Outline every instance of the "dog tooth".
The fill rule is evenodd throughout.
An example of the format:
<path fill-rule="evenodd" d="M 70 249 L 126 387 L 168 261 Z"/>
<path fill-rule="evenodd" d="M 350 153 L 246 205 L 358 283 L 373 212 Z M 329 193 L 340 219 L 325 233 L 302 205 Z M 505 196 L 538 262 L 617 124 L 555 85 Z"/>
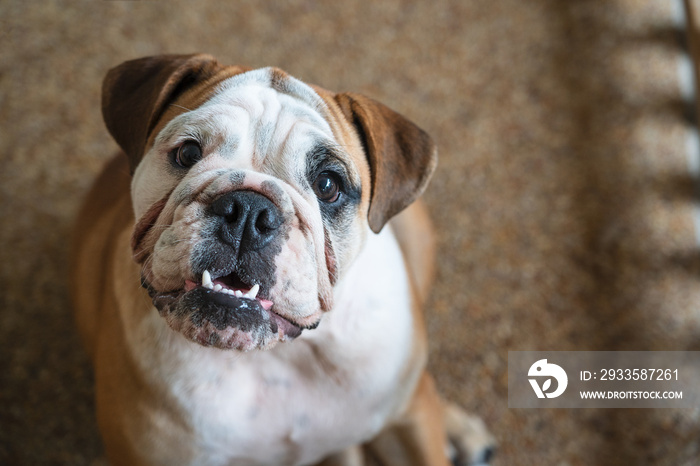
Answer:
<path fill-rule="evenodd" d="M 230 295 L 234 296 L 235 294 L 233 290 L 227 289 L 222 290 L 227 294 Z"/>
<path fill-rule="evenodd" d="M 205 270 L 202 275 L 202 284 L 203 286 L 211 289 L 213 286 L 211 279 L 211 275 L 210 275 L 209 271 Z"/>
<path fill-rule="evenodd" d="M 213 290 L 217 292 L 221 291 L 224 288 L 219 284 L 217 284 L 213 286 Z"/>
<path fill-rule="evenodd" d="M 255 299 L 259 291 L 259 287 L 260 288 L 258 284 L 255 284 L 246 294 L 245 296 L 250 298 L 251 299 Z"/>
<path fill-rule="evenodd" d="M 242 292 L 239 290 L 235 290 L 235 296 L 239 298 L 242 298 L 244 296 Z"/>

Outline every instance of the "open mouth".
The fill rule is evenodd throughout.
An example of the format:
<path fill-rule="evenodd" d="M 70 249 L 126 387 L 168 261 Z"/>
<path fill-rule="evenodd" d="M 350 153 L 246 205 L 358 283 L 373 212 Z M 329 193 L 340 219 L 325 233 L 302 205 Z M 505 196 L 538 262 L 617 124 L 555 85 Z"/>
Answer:
<path fill-rule="evenodd" d="M 192 340 L 205 346 L 214 346 L 226 349 L 232 348 L 245 350 L 257 347 L 265 347 L 275 341 L 282 341 L 295 338 L 301 334 L 302 328 L 273 311 L 274 303 L 260 295 L 260 285 L 254 283 L 246 284 L 235 272 L 219 277 L 214 277 L 205 269 L 199 282 L 187 280 L 182 290 L 173 292 L 159 293 L 151 289 L 152 300 L 159 312 L 173 329 L 182 333 Z"/>
<path fill-rule="evenodd" d="M 240 299 L 244 299 L 256 301 L 266 310 L 270 310 L 273 306 L 273 302 L 265 299 L 259 298 L 258 295 L 260 288 L 258 284 L 253 284 L 250 288 L 246 286 L 237 275 L 231 274 L 213 280 L 209 271 L 205 270 L 202 275 L 201 280 L 201 285 L 189 280 L 186 280 L 184 291 L 190 291 L 200 286 L 213 292 L 235 297 Z"/>

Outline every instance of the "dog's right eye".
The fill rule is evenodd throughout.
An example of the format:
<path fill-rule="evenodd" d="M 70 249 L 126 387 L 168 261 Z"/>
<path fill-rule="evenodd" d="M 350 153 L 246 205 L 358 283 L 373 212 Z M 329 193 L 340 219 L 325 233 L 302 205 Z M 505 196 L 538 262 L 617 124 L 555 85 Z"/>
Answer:
<path fill-rule="evenodd" d="M 319 200 L 325 203 L 333 203 L 339 199 L 340 195 L 340 184 L 336 176 L 333 172 L 323 171 L 316 179 L 313 184 L 314 191 Z"/>
<path fill-rule="evenodd" d="M 177 165 L 183 168 L 190 168 L 202 158 L 202 153 L 201 148 L 197 142 L 193 141 L 187 141 L 178 148 L 176 149 L 174 159 Z"/>

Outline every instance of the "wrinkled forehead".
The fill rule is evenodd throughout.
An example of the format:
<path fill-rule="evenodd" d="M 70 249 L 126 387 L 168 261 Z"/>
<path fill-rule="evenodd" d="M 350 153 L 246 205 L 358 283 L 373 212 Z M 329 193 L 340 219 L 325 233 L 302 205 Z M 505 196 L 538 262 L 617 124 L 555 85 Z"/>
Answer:
<path fill-rule="evenodd" d="M 264 68 L 240 74 L 223 81 L 218 87 L 210 102 L 218 98 L 231 101 L 238 104 L 246 105 L 246 101 L 271 104 L 275 102 L 285 102 L 303 115 L 318 118 L 322 121 L 328 116 L 325 102 L 311 87 L 279 70 L 274 68 Z M 241 93 L 250 99 L 241 98 Z"/>
<path fill-rule="evenodd" d="M 180 110 L 190 110 L 173 118 L 157 136 L 155 144 L 172 138 L 178 134 L 194 138 L 204 143 L 210 142 L 232 147 L 238 146 L 245 139 L 253 139 L 255 151 L 266 151 L 292 137 L 297 139 L 303 136 L 307 138 L 319 137 L 325 139 L 333 139 L 332 129 L 326 120 L 328 112 L 325 102 L 307 85 L 271 67 L 241 74 L 225 80 L 213 89 L 210 95 L 196 108 L 180 106 Z"/>

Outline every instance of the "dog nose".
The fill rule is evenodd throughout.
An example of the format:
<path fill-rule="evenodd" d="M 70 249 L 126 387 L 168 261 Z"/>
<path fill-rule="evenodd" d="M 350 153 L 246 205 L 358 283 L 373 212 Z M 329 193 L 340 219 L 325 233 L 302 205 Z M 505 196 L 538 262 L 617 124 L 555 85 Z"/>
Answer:
<path fill-rule="evenodd" d="M 261 249 L 267 245 L 274 237 L 282 222 L 282 216 L 278 209 L 266 196 L 250 191 L 234 191 L 218 197 L 211 205 L 211 210 L 214 215 L 222 219 L 222 223 L 219 229 L 219 236 L 221 240 L 241 250 L 253 251 Z"/>

